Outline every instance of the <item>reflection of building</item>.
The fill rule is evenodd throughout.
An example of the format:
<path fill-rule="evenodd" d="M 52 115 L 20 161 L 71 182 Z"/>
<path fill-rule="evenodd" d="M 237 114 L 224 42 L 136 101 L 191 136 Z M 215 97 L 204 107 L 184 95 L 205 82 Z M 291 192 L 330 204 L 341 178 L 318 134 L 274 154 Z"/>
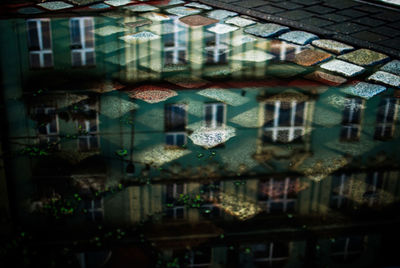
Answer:
<path fill-rule="evenodd" d="M 258 265 L 290 265 L 306 254 L 318 255 L 306 247 L 313 247 L 313 239 L 277 239 L 267 231 L 281 232 L 278 225 L 270 227 L 265 224 L 290 222 L 292 217 L 305 222 L 317 214 L 328 218 L 357 211 L 360 207 L 371 214 L 399 201 L 398 167 L 389 165 L 399 159 L 390 153 L 398 145 L 397 102 L 387 93 L 365 101 L 353 97 L 336 106 L 329 103 L 332 90 L 311 90 L 306 80 L 294 78 L 290 81 L 243 81 L 242 75 L 262 77 L 265 73 L 267 62 L 257 63 L 231 60 L 228 54 L 257 48 L 258 41 L 237 46 L 231 52 L 226 49 L 236 33 L 224 35 L 211 34 L 200 29 L 190 30 L 176 19 L 150 26 L 160 39 L 126 44 L 117 29 L 125 22 L 119 18 L 82 18 L 16 20 L 20 40 L 7 28 L 9 21 L 2 21 L 3 55 L 14 55 L 22 63 L 14 68 L 3 68 L 6 120 L 9 124 L 7 139 L 13 152 L 25 151 L 10 162 L 8 173 L 16 182 L 15 197 L 22 202 L 16 206 L 21 218 L 30 223 L 30 214 L 24 210 L 27 201 L 45 202 L 59 197 L 68 198 L 77 192 L 83 198 L 78 207 L 86 212 L 73 218 L 80 224 L 87 219 L 94 223 L 133 225 L 153 219 L 155 225 L 182 227 L 187 225 L 208 224 L 226 227 L 226 238 L 254 230 L 246 221 L 240 222 L 241 230 L 234 229 L 239 218 L 260 224 L 255 230 L 265 235 L 245 241 L 239 237 L 212 247 L 194 245 L 188 254 L 189 267 L 197 267 L 220 264 L 230 267 L 252 267 Z M 129 82 L 151 78 L 158 80 L 168 79 L 168 85 L 179 93 L 165 101 L 148 103 L 130 98 L 123 88 L 133 88 Z M 346 261 L 361 254 L 373 237 L 360 247 L 360 241 L 349 236 L 338 238 L 333 246 L 322 234 L 320 247 L 324 256 Z M 207 150 L 193 143 L 190 134 L 202 127 L 211 130 L 230 127 L 235 130 L 233 136 L 224 141 L 224 146 L 216 146 Z M 200 86 L 182 90 L 183 86 L 191 86 L 191 71 L 233 73 L 229 85 L 215 83 L 212 76 Z M 321 160 L 330 159 L 329 168 L 345 155 L 349 161 L 332 169 L 320 167 Z M 173 258 L 179 255 L 184 247 L 180 245 L 165 251 L 165 256 Z M 201 245 L 203 230 L 192 235 Z M 285 46 L 279 46 L 282 61 L 287 55 Z M 222 231 L 214 231 L 207 239 L 219 238 Z M 205 40 L 190 41 L 195 32 Z M 325 174 L 318 183 L 313 172 Z M 331 221 L 343 229 L 347 227 L 346 223 Z M 167 242 L 179 238 L 181 234 L 168 237 Z M 208 91 L 203 88 L 220 88 L 224 85 L 224 89 Z M 296 226 L 292 232 L 303 234 Z M 55 150 L 48 150 L 50 144 L 55 144 Z M 324 224 L 311 226 L 317 230 Z M 24 94 L 32 98 L 25 102 Z M 369 157 L 374 165 L 366 162 Z M 293 53 L 299 48 L 290 48 Z"/>

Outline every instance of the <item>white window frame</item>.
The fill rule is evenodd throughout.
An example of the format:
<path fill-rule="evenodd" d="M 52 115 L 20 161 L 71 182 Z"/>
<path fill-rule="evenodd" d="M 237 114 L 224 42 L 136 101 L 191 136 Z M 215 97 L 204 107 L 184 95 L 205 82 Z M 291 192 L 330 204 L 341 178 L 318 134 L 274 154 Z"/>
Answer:
<path fill-rule="evenodd" d="M 379 122 L 377 121 L 376 125 L 376 129 L 381 128 L 381 132 L 378 138 L 392 138 L 393 136 L 394 131 L 395 127 L 395 123 L 397 118 L 397 110 L 399 109 L 396 109 L 398 101 L 399 100 L 395 100 L 394 107 L 393 106 L 394 113 L 393 118 L 393 122 L 387 123 L 387 119 L 389 114 L 389 109 L 391 105 L 390 100 L 391 102 L 392 98 L 385 98 L 386 101 L 384 113 L 383 122 Z M 391 127 L 392 132 L 390 136 L 391 137 L 385 137 L 385 128 L 387 127 Z M 378 108 L 378 112 L 379 114 L 380 110 L 381 107 Z"/>
<path fill-rule="evenodd" d="M 270 213 L 272 204 L 282 204 L 282 212 L 286 212 L 289 203 L 294 203 L 295 206 L 297 202 L 297 199 L 289 198 L 288 197 L 289 186 L 291 179 L 292 178 L 287 177 L 284 182 L 283 197 L 278 199 L 272 198 L 274 189 L 274 180 L 273 178 L 269 179 L 268 184 L 269 182 L 268 193 L 268 200 L 263 201 L 259 201 L 259 203 L 264 204 L 265 204 L 267 213 Z M 293 180 L 297 180 L 299 179 L 295 179 Z"/>
<path fill-rule="evenodd" d="M 223 39 L 221 36 L 226 38 L 226 34 L 221 34 L 215 33 L 215 45 L 213 46 L 206 46 L 205 48 L 206 52 L 212 52 L 213 58 L 213 63 L 219 63 L 220 59 L 220 56 L 226 53 L 227 48 L 228 50 L 228 45 L 226 44 L 226 40 L 220 40 Z M 228 61 L 227 61 L 223 63 L 228 63 Z"/>
<path fill-rule="evenodd" d="M 269 253 L 268 257 L 264 258 L 255 258 L 254 257 L 253 262 L 268 262 L 270 266 L 271 266 L 274 261 L 281 261 L 286 260 L 290 257 L 289 256 L 285 257 L 275 258 L 273 256 L 274 243 L 272 242 L 270 242 L 269 245 Z M 264 244 L 260 244 L 258 245 L 254 245 L 253 248 L 260 245 L 265 246 Z M 289 250 L 290 252 L 290 249 Z"/>
<path fill-rule="evenodd" d="M 173 141 L 172 144 L 165 144 L 168 146 L 181 146 L 177 144 L 178 136 L 181 135 L 184 137 L 184 141 L 183 145 L 185 145 L 187 142 L 187 136 L 186 132 L 167 132 L 166 135 L 166 141 L 168 136 L 172 136 L 173 137 Z"/>
<path fill-rule="evenodd" d="M 45 140 L 48 142 L 50 142 L 54 137 L 58 142 L 59 130 L 59 124 L 58 115 L 59 114 L 55 113 L 56 109 L 55 107 L 47 107 L 43 108 L 36 108 L 35 110 L 36 114 L 39 109 L 43 109 L 44 110 L 44 114 L 49 114 L 49 111 L 54 111 L 56 126 L 56 130 L 55 132 L 51 132 L 50 129 L 50 123 L 46 123 L 46 134 L 42 134 L 38 133 L 39 137 L 39 142 Z"/>
<path fill-rule="evenodd" d="M 181 219 L 176 216 L 178 215 L 177 211 L 182 209 L 183 213 L 182 219 L 184 219 L 186 215 L 185 208 L 185 206 L 183 205 L 177 205 L 179 206 L 175 206 L 167 208 L 167 210 L 169 210 L 173 212 L 172 215 L 173 219 Z M 175 183 L 171 185 L 173 186 L 172 194 L 172 198 L 175 200 L 179 199 L 180 195 L 181 194 L 185 195 L 187 192 L 187 184 L 185 183 L 181 184 L 183 185 L 183 191 L 182 193 L 178 193 L 177 190 L 177 184 Z M 166 185 L 166 194 L 168 191 L 168 185 Z"/>
<path fill-rule="evenodd" d="M 204 106 L 204 123 L 206 126 L 207 127 L 212 128 L 223 127 L 226 125 L 226 112 L 227 114 L 226 104 L 224 103 L 206 103 Z M 223 118 L 221 126 L 218 126 L 217 121 L 217 111 L 219 106 L 222 106 L 223 108 Z M 208 127 L 207 124 L 206 117 L 206 113 L 207 107 L 211 107 L 211 117 L 210 124 Z"/>
<path fill-rule="evenodd" d="M 72 23 L 73 21 L 77 21 L 79 22 L 80 44 L 81 48 L 75 49 L 71 49 L 71 60 L 72 66 L 77 67 L 84 66 L 88 66 L 86 59 L 86 52 L 93 52 L 93 62 L 92 66 L 96 64 L 95 44 L 94 27 L 94 21 L 93 17 L 80 17 L 76 18 L 71 18 L 69 24 L 70 22 L 70 33 L 71 43 L 72 41 Z M 93 29 L 92 28 L 93 47 L 86 47 L 86 38 L 84 21 L 86 20 L 91 20 Z M 79 52 L 81 60 L 81 65 L 78 65 L 74 64 L 73 58 L 73 54 L 74 54 Z"/>
<path fill-rule="evenodd" d="M 27 31 L 29 31 L 28 24 L 30 22 L 36 22 L 37 33 L 38 33 L 39 50 L 35 50 L 29 51 L 29 55 L 33 55 L 35 54 L 39 55 L 39 64 L 40 68 L 52 67 L 54 66 L 52 48 L 52 41 L 51 24 L 51 20 L 49 19 L 42 18 L 40 19 L 28 19 L 27 22 Z M 46 21 L 49 22 L 49 35 L 50 41 L 49 39 L 50 45 L 50 49 L 44 49 L 43 46 L 43 40 L 44 36 L 42 34 L 42 24 L 41 26 L 42 21 Z M 44 55 L 46 54 L 50 54 L 51 56 L 51 65 L 49 66 L 44 66 Z M 32 66 L 31 57 L 30 59 L 30 64 L 32 68 Z M 28 40 L 29 38 L 29 32 L 28 34 Z"/>
<path fill-rule="evenodd" d="M 76 123 L 77 129 L 87 132 L 87 135 L 82 135 L 78 136 L 77 145 L 78 151 L 83 151 L 80 147 L 80 140 L 85 138 L 88 150 L 88 151 L 93 150 L 99 149 L 100 148 L 99 133 L 99 121 L 98 114 L 96 111 L 96 116 L 95 120 L 96 124 L 96 131 L 90 131 L 90 120 L 81 120 L 85 123 L 84 124 L 81 129 L 79 129 L 80 124 L 78 120 Z M 90 144 L 90 140 L 94 137 L 96 137 L 98 146 L 96 148 L 92 148 Z M 90 105 L 86 104 L 85 103 L 84 108 L 85 112 L 90 110 Z"/>
<path fill-rule="evenodd" d="M 361 130 L 362 112 L 363 111 L 360 111 L 360 120 L 358 124 L 352 123 L 346 123 L 342 124 L 342 130 L 346 128 L 346 136 L 344 137 L 340 136 L 346 141 L 351 141 L 352 139 L 351 134 L 351 130 L 353 129 L 357 129 L 357 137 L 355 138 L 359 138 Z M 344 121 L 351 122 L 353 118 L 355 111 L 355 110 L 359 109 L 361 110 L 364 102 L 362 99 L 360 104 L 356 103 L 357 98 L 351 98 L 346 100 L 348 100 L 347 106 L 348 104 L 349 106 L 349 117 L 342 121 Z"/>
<path fill-rule="evenodd" d="M 180 23 L 179 18 L 174 18 L 173 21 L 174 28 L 173 39 L 173 43 L 174 45 L 170 47 L 164 45 L 164 55 L 167 55 L 167 52 L 172 52 L 173 57 L 172 58 L 172 64 L 182 64 L 179 60 L 179 52 L 184 51 L 185 53 L 185 58 L 186 62 L 188 57 L 187 52 L 187 46 L 188 42 L 187 37 L 187 28 L 182 28 L 180 29 L 179 25 Z M 185 41 L 179 40 L 179 35 L 181 31 L 185 31 Z"/>
<path fill-rule="evenodd" d="M 210 258 L 210 262 L 206 263 L 194 264 L 195 256 L 193 249 L 190 253 L 190 262 L 189 267 L 210 267 L 212 263 L 212 249 L 210 249 L 211 253 Z"/>
<path fill-rule="evenodd" d="M 295 136 L 294 134 L 296 130 L 301 130 L 301 138 L 305 133 L 306 116 L 308 108 L 308 102 L 304 101 L 303 121 L 303 125 L 299 126 L 295 126 L 296 111 L 297 103 L 299 103 L 295 101 L 291 101 L 291 111 L 290 126 L 279 126 L 279 122 L 280 112 L 281 100 L 276 100 L 278 101 L 274 101 L 274 105 L 273 126 L 271 127 L 263 127 L 264 133 L 272 130 L 272 141 L 275 142 L 278 140 L 278 135 L 280 131 L 289 131 L 288 138 L 288 143 L 294 140 Z M 266 106 L 267 102 L 264 105 L 264 111 Z"/>
<path fill-rule="evenodd" d="M 88 213 L 90 213 L 92 221 L 96 221 L 95 213 L 97 212 L 101 212 L 102 218 L 104 218 L 104 200 L 102 197 L 100 200 L 101 207 L 95 207 L 95 201 L 94 199 L 90 200 L 90 208 L 87 209 Z"/>
<path fill-rule="evenodd" d="M 371 191 L 375 193 L 377 193 L 377 188 L 379 176 L 379 172 L 375 172 L 373 174 L 373 178 L 372 183 L 371 185 L 367 185 L 367 188 L 372 187 Z M 380 201 L 374 198 L 369 198 L 369 200 L 368 204 L 371 206 L 377 203 Z"/>
<path fill-rule="evenodd" d="M 340 178 L 340 182 L 338 194 L 332 195 L 332 199 L 335 204 L 337 204 L 336 208 L 341 208 L 344 202 L 343 201 L 347 199 L 350 194 L 350 189 L 352 189 L 352 186 L 353 182 L 352 177 L 345 174 L 341 174 Z M 346 185 L 346 181 L 348 181 L 348 185 Z M 345 192 L 345 191 L 347 187 L 347 192 Z"/>
<path fill-rule="evenodd" d="M 331 256 L 343 256 L 343 260 L 346 260 L 350 254 L 351 255 L 358 254 L 362 252 L 362 250 L 354 251 L 350 251 L 348 250 L 350 242 L 350 237 L 346 237 L 345 243 L 345 247 L 344 247 L 343 251 L 339 252 L 331 253 Z"/>

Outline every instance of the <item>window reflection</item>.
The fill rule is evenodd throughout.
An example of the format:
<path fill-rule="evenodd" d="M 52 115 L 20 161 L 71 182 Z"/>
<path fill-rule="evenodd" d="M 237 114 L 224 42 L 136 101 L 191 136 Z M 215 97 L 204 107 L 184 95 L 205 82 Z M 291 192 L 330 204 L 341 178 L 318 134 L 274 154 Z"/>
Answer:
<path fill-rule="evenodd" d="M 306 102 L 286 101 L 279 101 L 269 102 L 265 103 L 265 108 L 263 140 L 264 143 L 273 142 L 290 142 L 301 139 L 305 132 L 305 126 Z"/>
<path fill-rule="evenodd" d="M 263 207 L 267 213 L 293 211 L 296 205 L 299 188 L 299 179 L 284 178 L 284 180 L 280 180 L 272 178 L 266 181 L 260 181 L 258 187 L 258 201 Z"/>
<path fill-rule="evenodd" d="M 183 26 L 180 22 L 178 18 L 175 18 L 172 23 L 170 22 L 164 23 L 162 26 L 167 33 L 163 35 L 163 38 L 162 38 L 164 46 L 164 66 L 170 65 L 185 64 L 187 63 L 187 56 L 188 34 L 187 27 Z"/>
<path fill-rule="evenodd" d="M 184 219 L 185 215 L 185 206 L 182 201 L 182 197 L 186 194 L 187 185 L 182 183 L 180 184 L 170 184 L 166 185 L 166 195 L 165 200 L 167 209 L 166 210 L 166 217 L 172 219 Z"/>
<path fill-rule="evenodd" d="M 346 105 L 343 114 L 342 127 L 340 137 L 342 141 L 358 141 L 360 133 L 361 125 L 361 119 L 362 107 L 363 101 L 358 98 L 347 99 Z"/>
<path fill-rule="evenodd" d="M 173 146 L 178 146 L 180 147 L 186 144 L 187 137 L 186 132 L 186 105 L 182 104 L 170 104 L 165 106 L 165 121 L 166 141 L 166 145 Z"/>
<path fill-rule="evenodd" d="M 94 25 L 93 18 L 82 17 L 80 18 L 74 18 L 70 19 L 71 45 L 71 50 L 72 66 L 84 66 L 95 65 L 94 39 Z"/>
<path fill-rule="evenodd" d="M 391 139 L 393 136 L 395 126 L 395 122 L 397 114 L 397 100 L 393 98 L 383 98 L 380 102 L 378 109 L 374 138 L 378 140 L 384 140 Z"/>
<path fill-rule="evenodd" d="M 36 108 L 35 112 L 38 124 L 38 129 L 37 129 L 39 140 L 39 144 L 42 146 L 47 146 L 57 144 L 59 140 L 59 129 L 58 116 L 56 112 L 56 107 L 39 107 L 41 108 Z"/>
<path fill-rule="evenodd" d="M 50 19 L 28 19 L 27 22 L 28 46 L 29 51 L 30 65 L 31 68 L 44 68 L 53 66 L 53 55 L 52 49 Z"/>

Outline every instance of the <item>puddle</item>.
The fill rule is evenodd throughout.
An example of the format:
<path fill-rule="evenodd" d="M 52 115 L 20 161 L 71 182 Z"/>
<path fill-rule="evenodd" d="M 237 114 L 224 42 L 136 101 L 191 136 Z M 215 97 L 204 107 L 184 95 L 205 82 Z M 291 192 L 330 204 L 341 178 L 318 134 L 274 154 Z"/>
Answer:
<path fill-rule="evenodd" d="M 386 250 L 397 237 L 399 189 L 399 76 L 398 61 L 365 49 L 339 56 L 356 48 L 335 41 L 317 40 L 318 36 L 200 4 L 181 1 L 148 1 L 110 0 L 103 3 L 91 1 L 81 5 L 57 1 L 17 8 L 1 21 L 2 90 L 3 112 L 1 185 L 4 207 L 4 231 L 12 218 L 12 231 L 3 233 L 7 238 L 0 248 L 0 256 L 20 259 L 21 267 L 63 265 L 70 267 L 119 267 L 123 264 L 138 267 L 222 267 L 309 266 L 341 265 L 344 261 L 355 267 L 364 267 L 369 263 L 385 263 L 379 249 Z M 396 263 L 390 253 L 386 254 L 390 264 Z"/>

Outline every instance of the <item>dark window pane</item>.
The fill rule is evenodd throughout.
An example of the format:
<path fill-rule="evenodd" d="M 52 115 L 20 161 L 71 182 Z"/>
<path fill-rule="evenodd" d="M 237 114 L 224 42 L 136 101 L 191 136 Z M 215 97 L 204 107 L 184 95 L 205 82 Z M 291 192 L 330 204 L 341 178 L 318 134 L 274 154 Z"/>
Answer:
<path fill-rule="evenodd" d="M 48 21 L 41 21 L 42 31 L 42 39 L 43 49 L 51 49 L 51 39 L 50 26 L 50 22 Z"/>
<path fill-rule="evenodd" d="M 181 49 L 178 53 L 178 57 L 179 63 L 184 63 L 182 64 L 186 63 L 186 51 L 182 50 Z"/>
<path fill-rule="evenodd" d="M 297 103 L 296 107 L 295 124 L 297 126 L 302 126 L 304 123 L 304 113 L 305 103 L 303 102 L 299 103 Z"/>
<path fill-rule="evenodd" d="M 52 118 L 51 122 L 49 124 L 49 129 L 50 133 L 56 133 L 57 131 L 57 127 L 56 118 Z"/>
<path fill-rule="evenodd" d="M 83 151 L 87 151 L 88 149 L 88 145 L 86 137 L 81 137 L 83 138 L 79 138 L 79 149 Z"/>
<path fill-rule="evenodd" d="M 166 136 L 166 144 L 169 145 L 174 145 L 174 135 L 168 134 Z"/>
<path fill-rule="evenodd" d="M 96 136 L 91 136 L 90 139 L 90 147 L 93 149 L 95 149 L 99 147 L 98 144 L 98 137 Z"/>
<path fill-rule="evenodd" d="M 274 123 L 274 115 L 275 107 L 274 103 L 269 103 L 265 104 L 265 119 L 264 126 L 267 127 L 272 127 Z"/>
<path fill-rule="evenodd" d="M 291 103 L 287 102 L 281 102 L 281 104 L 279 112 L 279 126 L 290 126 L 291 124 Z"/>
<path fill-rule="evenodd" d="M 302 137 L 302 130 L 298 130 L 300 129 L 294 131 L 294 140 L 300 140 Z"/>
<path fill-rule="evenodd" d="M 184 145 L 185 136 L 183 134 L 179 134 L 178 136 L 177 134 L 177 143 L 176 145 L 180 146 Z"/>
<path fill-rule="evenodd" d="M 289 130 L 280 130 L 282 131 L 278 131 L 278 134 L 277 141 L 282 142 L 288 142 L 289 140 Z"/>
<path fill-rule="evenodd" d="M 84 20 L 85 34 L 85 47 L 88 48 L 93 48 L 94 46 L 93 26 L 93 22 L 92 19 L 86 19 Z"/>
<path fill-rule="evenodd" d="M 271 131 L 264 131 L 263 140 L 264 143 L 268 143 L 272 141 L 272 136 L 273 132 Z"/>
<path fill-rule="evenodd" d="M 205 116 L 206 126 L 209 127 L 211 126 L 212 114 L 212 107 L 211 105 L 207 105 L 205 108 Z"/>
<path fill-rule="evenodd" d="M 28 28 L 28 39 L 29 45 L 28 45 L 30 50 L 40 50 L 39 43 L 38 35 L 37 22 L 35 21 L 29 21 L 27 22 Z"/>
<path fill-rule="evenodd" d="M 183 194 L 184 190 L 184 185 L 182 184 L 177 184 L 176 187 L 176 191 L 177 195 Z"/>
<path fill-rule="evenodd" d="M 81 40 L 80 29 L 79 20 L 71 20 L 71 39 L 72 45 L 81 45 Z"/>
<path fill-rule="evenodd" d="M 165 65 L 173 64 L 173 52 L 171 51 L 167 51 L 166 53 L 165 51 L 164 64 Z"/>
<path fill-rule="evenodd" d="M 52 55 L 51 53 L 46 53 L 43 55 L 44 59 L 44 67 L 49 67 L 53 66 Z"/>
<path fill-rule="evenodd" d="M 86 52 L 86 65 L 94 65 L 95 63 L 95 55 L 94 57 L 95 53 L 91 51 L 90 52 Z"/>
<path fill-rule="evenodd" d="M 224 112 L 224 106 L 222 105 L 218 105 L 217 108 L 217 126 L 222 126 L 223 122 Z"/>
<path fill-rule="evenodd" d="M 30 64 L 31 68 L 39 68 L 40 66 L 40 58 L 39 54 L 33 53 L 31 53 L 30 56 Z"/>
<path fill-rule="evenodd" d="M 72 52 L 72 65 L 75 66 L 82 66 L 81 53 L 79 52 Z"/>
<path fill-rule="evenodd" d="M 167 185 L 166 198 L 166 202 L 169 203 L 173 201 L 174 200 L 173 191 L 173 186 L 175 185 L 171 184 L 169 184 Z"/>

